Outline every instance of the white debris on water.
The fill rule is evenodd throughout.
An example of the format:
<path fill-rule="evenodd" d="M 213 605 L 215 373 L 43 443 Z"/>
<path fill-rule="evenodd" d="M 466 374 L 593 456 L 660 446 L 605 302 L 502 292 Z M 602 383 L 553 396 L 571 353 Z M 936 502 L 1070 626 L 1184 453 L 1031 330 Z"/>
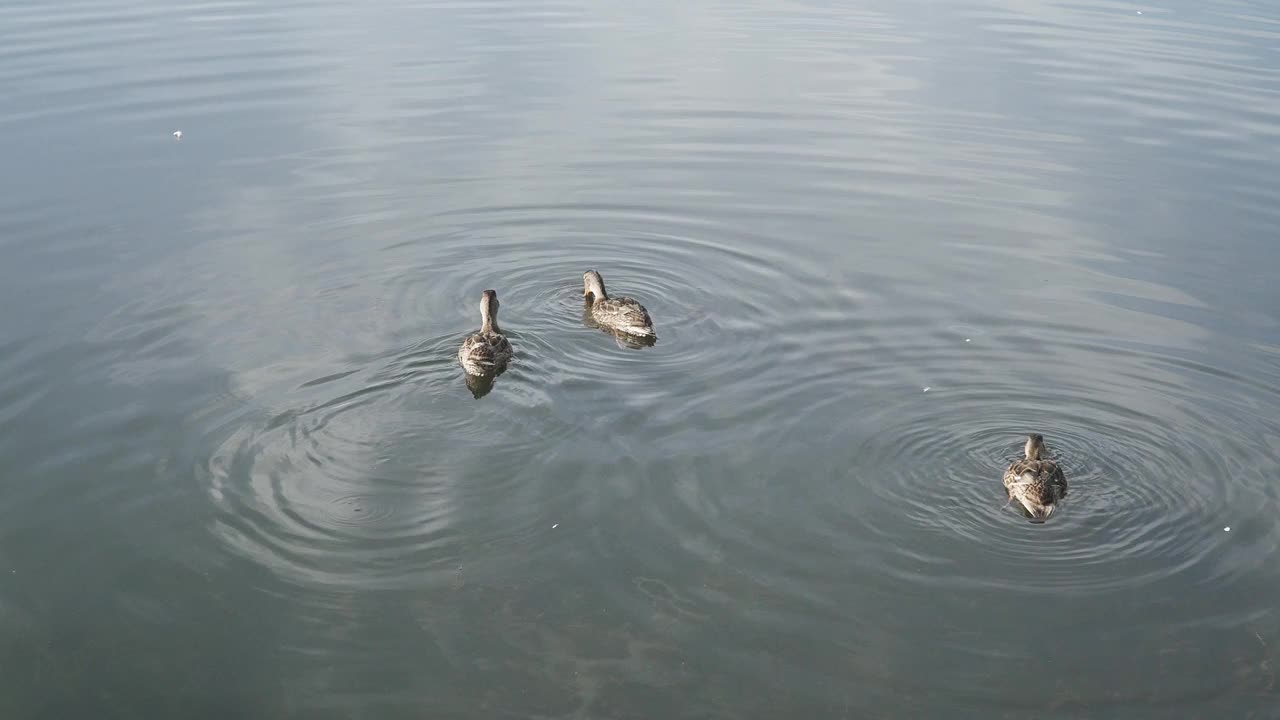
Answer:
<path fill-rule="evenodd" d="M 1224 527 L 1224 532 L 1230 532 L 1231 528 L 1228 526 L 1226 527 Z"/>
<path fill-rule="evenodd" d="M 553 523 L 552 529 L 554 529 L 558 528 L 558 523 L 554 524 Z"/>
<path fill-rule="evenodd" d="M 182 131 L 178 130 L 173 132 L 173 137 L 180 140 L 181 139 L 183 135 Z"/>
<path fill-rule="evenodd" d="M 966 343 L 971 342 L 971 340 L 970 338 L 966 338 L 965 341 Z"/>
<path fill-rule="evenodd" d="M 927 392 L 932 388 L 930 387 L 924 387 L 923 390 L 923 392 Z"/>

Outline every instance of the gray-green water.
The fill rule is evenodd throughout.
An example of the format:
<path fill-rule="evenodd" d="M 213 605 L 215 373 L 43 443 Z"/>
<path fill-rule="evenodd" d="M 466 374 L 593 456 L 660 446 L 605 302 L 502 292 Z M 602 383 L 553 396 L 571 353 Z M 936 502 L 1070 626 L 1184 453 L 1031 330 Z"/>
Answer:
<path fill-rule="evenodd" d="M 0 718 L 450 718 L 1275 717 L 1279 706 L 1280 254 L 1280 23 L 1263 0 L 1147 5 L 1092 0 L 794 1 L 405 0 L 366 4 L 315 0 L 4 2 L 0 16 Z M 1029 429 L 1044 432 L 1073 484 L 1062 510 L 1040 527 L 1005 509 L 1000 473 Z M 473 399 L 453 356 L 487 287 L 497 288 L 518 359 L 485 397 Z M 582 324 L 581 273 L 591 267 L 651 309 L 661 340 L 635 351 Z"/>

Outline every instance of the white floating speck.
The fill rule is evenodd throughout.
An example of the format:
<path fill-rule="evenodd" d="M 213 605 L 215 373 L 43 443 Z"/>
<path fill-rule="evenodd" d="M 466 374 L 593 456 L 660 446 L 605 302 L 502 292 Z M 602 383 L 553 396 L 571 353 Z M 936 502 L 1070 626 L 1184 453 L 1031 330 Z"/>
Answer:
<path fill-rule="evenodd" d="M 181 139 L 183 135 L 182 131 L 178 130 L 180 131 L 174 131 L 172 136 L 176 139 Z"/>
<path fill-rule="evenodd" d="M 1231 528 L 1228 526 L 1226 527 L 1224 527 L 1224 532 L 1230 532 Z"/>
<path fill-rule="evenodd" d="M 1137 11 L 1136 15 L 1141 15 L 1143 14 L 1142 11 Z"/>
<path fill-rule="evenodd" d="M 552 529 L 554 529 L 558 528 L 558 523 L 554 524 L 553 523 Z"/>
<path fill-rule="evenodd" d="M 971 342 L 971 340 L 970 338 L 966 338 L 965 341 L 966 343 Z"/>
<path fill-rule="evenodd" d="M 924 387 L 923 390 L 923 392 L 927 392 L 932 388 L 930 387 Z"/>

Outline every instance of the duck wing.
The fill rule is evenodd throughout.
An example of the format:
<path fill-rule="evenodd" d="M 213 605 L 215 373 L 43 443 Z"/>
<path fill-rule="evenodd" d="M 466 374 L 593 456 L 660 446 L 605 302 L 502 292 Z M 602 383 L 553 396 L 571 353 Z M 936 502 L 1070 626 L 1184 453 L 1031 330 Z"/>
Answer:
<path fill-rule="evenodd" d="M 1005 488 L 1012 492 L 1016 487 L 1026 494 L 1039 500 L 1044 503 L 1051 503 L 1065 496 L 1067 492 L 1067 483 L 1064 473 L 1055 461 L 1046 459 L 1031 460 L 1024 459 L 1012 463 L 1006 471 L 1003 479 Z"/>
<path fill-rule="evenodd" d="M 501 333 L 482 333 L 471 334 L 463 342 L 458 352 L 459 361 L 469 374 L 484 374 L 502 368 L 513 353 L 509 342 Z"/>
<path fill-rule="evenodd" d="M 647 310 L 637 300 L 627 297 L 601 299 L 593 304 L 592 313 L 596 321 L 629 333 L 640 335 L 654 335 L 651 318 Z"/>

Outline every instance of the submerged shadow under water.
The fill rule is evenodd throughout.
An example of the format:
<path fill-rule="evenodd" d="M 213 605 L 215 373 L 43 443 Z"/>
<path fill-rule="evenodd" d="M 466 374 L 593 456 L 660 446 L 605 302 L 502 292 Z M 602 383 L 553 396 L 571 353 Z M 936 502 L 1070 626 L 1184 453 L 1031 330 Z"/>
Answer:
<path fill-rule="evenodd" d="M 506 371 L 505 365 L 495 371 L 479 375 L 475 375 L 464 372 L 464 383 L 475 399 L 480 399 L 489 394 L 492 390 L 498 377 Z"/>

